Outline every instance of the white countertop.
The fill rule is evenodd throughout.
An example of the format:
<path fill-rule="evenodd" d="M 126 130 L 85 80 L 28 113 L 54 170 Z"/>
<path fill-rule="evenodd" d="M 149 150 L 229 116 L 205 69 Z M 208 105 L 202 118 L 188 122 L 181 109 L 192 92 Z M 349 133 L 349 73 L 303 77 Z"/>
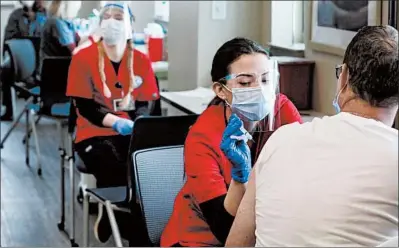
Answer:
<path fill-rule="evenodd" d="M 185 91 L 165 92 L 161 92 L 161 97 L 194 113 L 200 114 L 206 109 L 208 105 L 215 96 L 215 94 L 211 88 L 200 87 L 193 90 Z M 300 112 L 304 122 L 311 121 L 313 118 L 318 117 L 320 118 L 326 115 L 312 110 L 308 110 L 306 111 L 298 111 Z"/>
<path fill-rule="evenodd" d="M 200 87 L 193 90 L 186 91 L 164 92 L 160 93 L 162 98 L 166 98 L 167 100 L 185 108 L 192 112 L 197 114 L 201 114 L 207 107 L 210 102 L 215 96 L 214 91 L 209 88 Z"/>

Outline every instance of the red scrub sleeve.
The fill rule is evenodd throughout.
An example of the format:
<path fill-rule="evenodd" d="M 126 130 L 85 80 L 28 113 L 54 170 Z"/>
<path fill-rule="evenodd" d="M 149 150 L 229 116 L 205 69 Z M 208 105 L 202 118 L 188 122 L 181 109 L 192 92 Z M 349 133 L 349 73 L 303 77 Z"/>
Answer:
<path fill-rule="evenodd" d="M 140 68 L 141 66 L 140 71 L 144 73 L 141 73 L 143 82 L 133 93 L 134 96 L 136 100 L 141 101 L 152 101 L 157 100 L 160 98 L 159 91 L 156 81 L 154 72 L 152 68 L 152 64 L 148 57 L 144 55 L 140 55 L 140 61 L 135 62 L 139 64 Z"/>
<path fill-rule="evenodd" d="M 194 134 L 186 141 L 185 148 L 185 169 L 187 177 L 187 185 L 189 193 L 194 197 L 195 201 L 199 204 L 203 203 L 227 193 L 227 189 L 225 181 L 217 161 L 217 156 L 211 142 L 204 138 L 199 134 Z"/>
<path fill-rule="evenodd" d="M 280 110 L 281 125 L 284 125 L 294 123 L 294 122 L 303 123 L 302 118 L 300 114 L 294 104 L 288 99 L 287 100 L 281 107 Z"/>
<path fill-rule="evenodd" d="M 93 92 L 90 80 L 89 69 L 83 59 L 80 52 L 72 57 L 69 69 L 68 76 L 67 93 L 66 91 L 67 96 L 75 97 L 79 97 L 89 99 L 93 99 Z"/>

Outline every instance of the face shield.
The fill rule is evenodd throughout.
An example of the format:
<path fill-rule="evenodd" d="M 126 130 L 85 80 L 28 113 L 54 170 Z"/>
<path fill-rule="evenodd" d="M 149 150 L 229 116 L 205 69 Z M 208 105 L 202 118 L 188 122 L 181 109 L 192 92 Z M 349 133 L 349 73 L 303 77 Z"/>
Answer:
<path fill-rule="evenodd" d="M 279 120 L 278 116 L 279 111 L 276 111 L 276 103 L 278 103 L 279 89 L 279 75 L 277 62 L 273 60 L 268 60 L 268 66 L 263 73 L 259 74 L 244 72 L 235 74 L 231 74 L 218 81 L 226 83 L 222 85 L 232 94 L 231 102 L 225 101 L 226 105 L 231 109 L 232 113 L 236 114 L 244 123 L 244 126 L 248 133 L 252 135 L 255 133 L 269 132 L 275 130 L 277 123 Z"/>
<path fill-rule="evenodd" d="M 133 16 L 131 11 L 126 2 L 122 1 L 111 1 L 106 3 L 100 12 L 100 26 L 102 34 L 103 41 L 108 45 L 116 45 L 126 41 L 132 39 L 133 33 L 132 24 L 132 20 Z"/>
<path fill-rule="evenodd" d="M 251 140 L 256 149 L 252 156 L 253 161 L 256 161 L 264 145 L 275 130 L 280 127 L 281 123 L 280 117 L 279 84 L 279 73 L 277 60 L 268 60 L 268 66 L 263 74 L 256 74 L 243 72 L 243 73 L 229 75 L 225 77 L 226 83 L 225 87 L 232 93 L 231 103 L 226 101 L 226 105 L 230 107 L 232 111 L 243 121 L 245 138 L 241 137 L 240 139 L 247 140 Z"/>

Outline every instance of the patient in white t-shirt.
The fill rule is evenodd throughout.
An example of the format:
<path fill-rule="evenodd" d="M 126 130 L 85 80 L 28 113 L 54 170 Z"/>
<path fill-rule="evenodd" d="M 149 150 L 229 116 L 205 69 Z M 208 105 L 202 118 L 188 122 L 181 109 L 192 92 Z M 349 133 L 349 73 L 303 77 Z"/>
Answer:
<path fill-rule="evenodd" d="M 390 26 L 368 26 L 359 30 L 348 46 L 342 65 L 337 66 L 338 89 L 333 104 L 337 111 L 337 115 L 314 120 L 308 123 L 286 125 L 275 132 L 263 148 L 256 164 L 225 246 L 257 246 L 261 247 L 304 246 L 324 247 L 377 246 L 398 235 L 398 130 L 392 128 L 398 109 L 399 69 L 398 52 L 398 31 Z"/>

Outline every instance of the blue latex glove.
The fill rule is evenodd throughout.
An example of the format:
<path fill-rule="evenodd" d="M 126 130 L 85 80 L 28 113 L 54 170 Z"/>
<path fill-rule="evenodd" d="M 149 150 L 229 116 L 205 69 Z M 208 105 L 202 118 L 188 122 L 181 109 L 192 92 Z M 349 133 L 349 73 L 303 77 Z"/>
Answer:
<path fill-rule="evenodd" d="M 248 146 L 245 141 L 233 139 L 232 140 L 231 136 L 240 136 L 244 135 L 243 131 L 243 124 L 241 120 L 234 114 L 230 118 L 227 126 L 223 134 L 222 141 L 220 147 L 223 152 L 232 164 L 232 179 L 240 183 L 247 183 L 251 169 L 251 157 L 250 150 Z"/>
<path fill-rule="evenodd" d="M 133 130 L 134 122 L 128 119 L 121 118 L 114 122 L 113 126 L 112 124 L 112 129 L 119 133 L 119 134 L 124 136 L 129 135 L 131 135 Z"/>

